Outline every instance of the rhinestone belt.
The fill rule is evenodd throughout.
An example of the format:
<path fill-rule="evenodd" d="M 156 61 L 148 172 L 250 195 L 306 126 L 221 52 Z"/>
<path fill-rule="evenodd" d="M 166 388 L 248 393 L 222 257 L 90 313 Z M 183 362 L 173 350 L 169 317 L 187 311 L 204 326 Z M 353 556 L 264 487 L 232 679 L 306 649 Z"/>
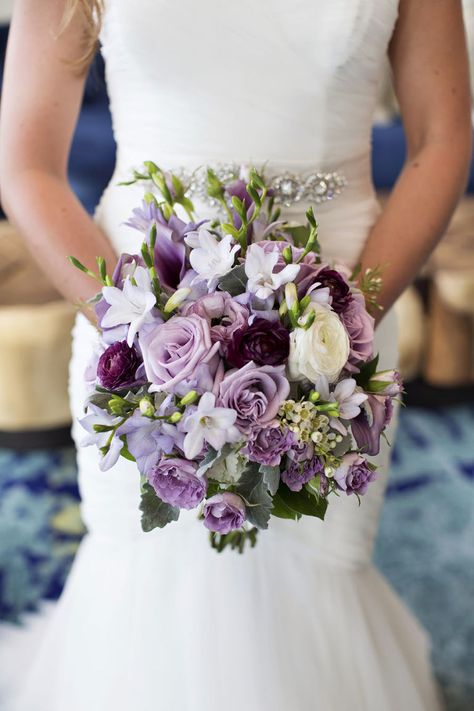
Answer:
<path fill-rule="evenodd" d="M 275 202 L 288 207 L 303 200 L 320 204 L 331 200 L 341 193 L 347 185 L 347 181 L 343 174 L 336 172 L 325 172 L 295 173 L 287 171 L 276 174 L 268 174 L 264 168 L 262 172 L 268 186 L 272 188 Z M 194 197 L 214 207 L 218 202 L 207 194 L 207 180 L 206 175 L 208 167 L 212 169 L 223 183 L 242 178 L 247 179 L 250 166 L 236 163 L 220 163 L 207 166 L 201 166 L 192 172 L 184 168 L 179 168 L 174 171 L 188 188 L 186 194 L 190 199 Z"/>

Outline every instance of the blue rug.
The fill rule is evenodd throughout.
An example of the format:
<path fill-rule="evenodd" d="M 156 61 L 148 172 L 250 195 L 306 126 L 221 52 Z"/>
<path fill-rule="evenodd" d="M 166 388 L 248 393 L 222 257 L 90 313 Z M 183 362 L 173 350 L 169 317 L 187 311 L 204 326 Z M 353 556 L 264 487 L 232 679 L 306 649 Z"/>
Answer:
<path fill-rule="evenodd" d="M 399 431 L 393 452 L 393 467 L 376 550 L 376 563 L 429 632 L 433 641 L 433 663 L 447 700 L 449 711 L 471 711 L 474 707 L 474 431 L 474 406 L 435 410 L 406 409 L 401 414 Z M 66 448 L 61 450 L 23 453 L 0 449 L 0 618 L 14 620 L 22 611 L 33 609 L 40 599 L 58 597 L 83 532 L 79 516 L 74 450 Z"/>

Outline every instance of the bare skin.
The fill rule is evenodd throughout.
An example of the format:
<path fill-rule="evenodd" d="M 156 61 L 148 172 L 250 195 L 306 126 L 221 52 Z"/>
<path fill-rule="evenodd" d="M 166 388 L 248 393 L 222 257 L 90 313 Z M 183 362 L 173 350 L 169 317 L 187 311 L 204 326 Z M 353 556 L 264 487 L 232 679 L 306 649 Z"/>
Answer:
<path fill-rule="evenodd" d="M 407 159 L 403 170 L 380 217 L 371 231 L 361 256 L 362 271 L 370 267 L 384 266 L 382 291 L 378 302 L 387 311 L 408 284 L 414 279 L 445 230 L 455 207 L 465 187 L 470 163 L 472 137 L 468 62 L 460 2 L 456 0 L 401 0 L 399 17 L 389 50 L 395 88 L 400 105 L 407 141 Z M 380 320 L 384 312 L 376 312 L 376 320 Z"/>
<path fill-rule="evenodd" d="M 59 39 L 53 31 L 59 26 L 64 6 L 64 0 L 16 0 L 8 50 L 2 101 L 0 143 L 0 181 L 3 204 L 9 218 L 24 235 L 32 252 L 57 288 L 68 299 L 77 303 L 93 295 L 97 288 L 93 281 L 67 264 L 66 257 L 73 254 L 88 267 L 94 269 L 96 255 L 103 255 L 111 265 L 117 256 L 108 240 L 75 198 L 67 182 L 67 162 L 72 136 L 80 107 L 84 81 L 67 62 L 80 56 L 81 21 L 79 17 Z M 459 0 L 400 0 L 400 15 L 390 46 L 390 58 L 408 142 L 408 157 L 405 167 L 386 207 L 371 231 L 361 257 L 363 269 L 387 264 L 380 301 L 386 311 L 416 275 L 443 232 L 465 185 L 471 148 L 470 99 L 466 48 Z"/>

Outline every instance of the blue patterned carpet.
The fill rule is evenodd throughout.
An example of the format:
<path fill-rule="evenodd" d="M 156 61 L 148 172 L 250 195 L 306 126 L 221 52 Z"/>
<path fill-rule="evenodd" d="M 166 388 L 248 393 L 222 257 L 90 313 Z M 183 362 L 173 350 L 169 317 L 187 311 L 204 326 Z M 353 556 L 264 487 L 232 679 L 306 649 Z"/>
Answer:
<path fill-rule="evenodd" d="M 449 711 L 473 711 L 474 701 L 474 406 L 437 410 L 406 409 L 402 412 L 398 436 L 394 448 L 394 463 L 376 551 L 377 564 L 429 631 L 433 641 L 433 662 L 447 699 Z M 61 450 L 21 453 L 0 449 L 0 618 L 14 620 L 24 609 L 33 609 L 41 597 L 55 598 L 61 590 L 83 530 L 78 513 L 74 450 L 66 448 Z"/>

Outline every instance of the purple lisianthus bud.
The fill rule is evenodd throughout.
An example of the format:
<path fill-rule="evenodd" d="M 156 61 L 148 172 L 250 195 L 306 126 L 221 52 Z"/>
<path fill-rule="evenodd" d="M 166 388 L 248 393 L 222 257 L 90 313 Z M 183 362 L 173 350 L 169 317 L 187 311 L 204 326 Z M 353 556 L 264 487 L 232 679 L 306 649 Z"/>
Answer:
<path fill-rule="evenodd" d="M 280 464 L 282 455 L 295 445 L 295 436 L 293 432 L 287 428 L 283 429 L 280 424 L 276 422 L 267 427 L 257 429 L 253 431 L 252 436 L 250 440 L 242 451 L 251 461 L 270 466 L 276 466 Z"/>
<path fill-rule="evenodd" d="M 148 332 L 140 334 L 140 341 L 147 378 L 152 384 L 150 388 L 150 392 L 163 391 L 173 392 L 181 381 L 193 378 L 199 365 L 204 364 L 209 365 L 209 374 L 211 378 L 215 373 L 219 364 L 218 345 L 212 343 L 209 325 L 205 319 L 195 315 L 189 317 L 175 316 Z"/>
<path fill-rule="evenodd" d="M 161 500 L 171 505 L 186 509 L 195 508 L 204 498 L 206 491 L 206 480 L 196 475 L 197 468 L 195 464 L 183 458 L 171 457 L 161 459 L 147 474 L 147 478 Z"/>
<path fill-rule="evenodd" d="M 304 485 L 317 475 L 323 473 L 324 465 L 320 458 L 315 456 L 310 459 L 301 461 L 293 460 L 288 460 L 286 468 L 281 473 L 281 478 L 291 491 L 300 491 Z"/>
<path fill-rule="evenodd" d="M 240 367 L 251 361 L 258 365 L 281 365 L 288 359 L 290 347 L 290 339 L 288 330 L 278 321 L 273 322 L 263 318 L 255 318 L 252 323 L 235 332 L 227 350 L 227 360 L 236 367 Z"/>
<path fill-rule="evenodd" d="M 241 528 L 246 518 L 245 505 L 241 497 L 236 494 L 228 492 L 224 492 L 213 496 L 207 500 L 204 506 L 204 524 L 209 530 L 223 534 L 226 534 L 233 530 Z"/>
<path fill-rule="evenodd" d="M 368 360 L 373 356 L 374 338 L 374 319 L 367 311 L 363 294 L 355 292 L 351 300 L 341 312 L 340 316 L 343 323 L 349 336 L 350 344 L 350 352 L 347 369 L 353 372 L 358 372 L 357 364 Z"/>
<path fill-rule="evenodd" d="M 334 479 L 339 489 L 345 491 L 347 495 L 353 494 L 364 495 L 368 488 L 369 483 L 377 479 L 376 472 L 369 467 L 365 459 L 357 453 L 353 452 L 345 455 L 341 465 L 334 471 Z"/>
<path fill-rule="evenodd" d="M 247 324 L 249 316 L 249 312 L 247 308 L 236 301 L 228 293 L 216 291 L 216 292 L 204 296 L 192 303 L 186 304 L 181 313 L 185 316 L 195 314 L 205 319 L 209 322 L 212 341 L 220 343 L 224 351 L 232 338 L 235 332 L 242 328 Z"/>
<path fill-rule="evenodd" d="M 137 266 L 144 266 L 143 260 L 141 256 L 134 254 L 122 253 L 117 263 L 112 276 L 113 285 L 118 288 L 123 288 L 124 281 L 128 276 L 132 276 Z"/>
<path fill-rule="evenodd" d="M 370 380 L 368 390 L 373 392 L 379 395 L 383 395 L 392 397 L 396 397 L 403 392 L 403 382 L 400 373 L 395 370 L 388 370 L 379 372 L 373 375 Z"/>
<path fill-rule="evenodd" d="M 99 359 L 97 367 L 97 376 L 100 383 L 103 387 L 109 390 L 117 390 L 132 386 L 137 383 L 137 370 L 141 364 L 141 360 L 134 346 L 129 347 L 126 341 L 120 341 L 109 346 L 104 352 Z"/>
<path fill-rule="evenodd" d="M 256 426 L 265 426 L 274 420 L 282 403 L 288 396 L 290 389 L 289 383 L 284 374 L 284 366 L 265 366 L 257 367 L 252 361 L 241 368 L 229 371 L 220 384 L 218 405 L 237 411 L 237 418 L 235 424 L 240 431 L 247 434 Z"/>
<path fill-rule="evenodd" d="M 380 442 L 381 434 L 389 423 L 391 419 L 393 411 L 393 406 L 391 398 L 387 396 L 369 394 L 367 399 L 361 406 L 361 412 L 357 417 L 351 420 L 351 431 L 358 446 L 366 455 L 373 456 L 378 455 L 380 448 Z"/>

